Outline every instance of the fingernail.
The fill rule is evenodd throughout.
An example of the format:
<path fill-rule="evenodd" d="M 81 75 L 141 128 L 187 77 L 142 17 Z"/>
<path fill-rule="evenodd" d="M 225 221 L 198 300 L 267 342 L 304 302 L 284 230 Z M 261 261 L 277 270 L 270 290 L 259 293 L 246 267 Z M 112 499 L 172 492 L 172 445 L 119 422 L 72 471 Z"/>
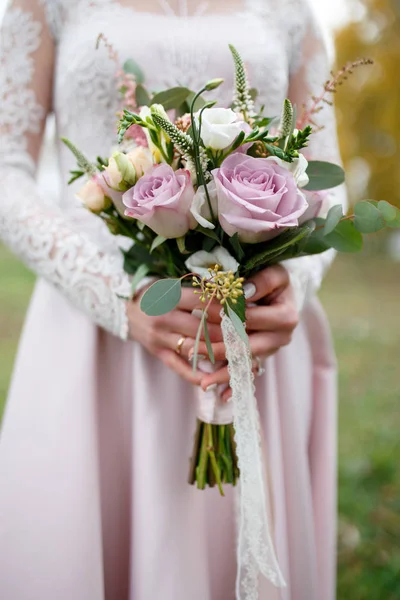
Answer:
<path fill-rule="evenodd" d="M 246 283 L 245 285 L 244 283 L 243 289 L 245 298 L 248 299 L 252 298 L 255 294 L 256 292 L 256 288 L 254 284 L 252 283 Z"/>
<path fill-rule="evenodd" d="M 191 350 L 188 355 L 188 360 L 189 362 L 193 362 L 194 358 L 194 352 L 195 351 Z M 198 361 L 206 360 L 208 356 L 200 354 L 199 356 L 198 354 Z"/>
<path fill-rule="evenodd" d="M 215 383 L 210 385 L 204 390 L 207 392 L 215 391 L 218 387 L 218 384 Z"/>
<path fill-rule="evenodd" d="M 192 311 L 192 315 L 199 319 L 199 320 L 202 319 L 203 315 L 203 310 L 199 309 L 195 309 Z M 208 316 L 207 313 L 206 313 L 205 317 L 207 320 Z"/>

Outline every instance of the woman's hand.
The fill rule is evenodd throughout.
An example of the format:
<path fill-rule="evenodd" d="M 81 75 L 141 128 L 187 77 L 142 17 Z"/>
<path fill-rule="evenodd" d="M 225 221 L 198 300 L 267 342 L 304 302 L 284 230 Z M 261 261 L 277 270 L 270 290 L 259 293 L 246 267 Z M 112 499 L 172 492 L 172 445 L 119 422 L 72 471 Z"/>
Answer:
<path fill-rule="evenodd" d="M 246 314 L 247 329 L 252 355 L 262 360 L 273 354 L 282 347 L 290 343 L 293 332 L 297 325 L 299 318 L 295 303 L 294 294 L 290 284 L 289 275 L 284 267 L 277 265 L 263 270 L 250 279 L 245 285 L 246 298 L 249 302 Z M 229 377 L 228 368 L 224 367 L 212 374 L 205 376 L 202 381 L 201 386 L 205 389 L 211 385 L 229 383 Z M 225 360 L 225 347 L 223 342 L 213 343 L 213 348 L 216 360 Z M 258 362 L 255 358 L 253 367 L 256 371 L 258 367 Z M 227 399 L 229 393 L 229 389 L 223 398 Z"/>
<path fill-rule="evenodd" d="M 137 341 L 143 345 L 150 353 L 158 358 L 166 365 L 187 381 L 196 385 L 200 385 L 204 375 L 199 371 L 194 372 L 192 366 L 187 360 L 193 348 L 199 325 L 199 316 L 191 315 L 194 309 L 200 309 L 204 306 L 199 302 L 199 297 L 193 293 L 193 288 L 183 288 L 181 302 L 175 310 L 165 315 L 158 317 L 149 317 L 140 310 L 140 297 L 127 303 L 127 312 L 129 323 L 129 335 L 130 339 Z M 211 322 L 208 326 L 211 343 L 222 343 L 222 335 L 220 325 Z M 205 343 L 201 342 L 199 349 L 200 353 L 207 354 Z"/>

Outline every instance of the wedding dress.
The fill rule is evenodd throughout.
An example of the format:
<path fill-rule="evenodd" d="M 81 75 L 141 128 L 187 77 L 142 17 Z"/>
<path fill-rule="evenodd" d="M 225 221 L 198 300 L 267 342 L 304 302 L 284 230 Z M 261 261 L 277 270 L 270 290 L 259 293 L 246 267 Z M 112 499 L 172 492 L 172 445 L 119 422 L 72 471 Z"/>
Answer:
<path fill-rule="evenodd" d="M 74 199 L 79 183 L 67 188 L 68 173 L 75 161 L 59 141 L 57 151 L 63 192 L 56 205 L 43 196 L 34 178 L 45 118 L 51 110 L 56 114 L 57 138 L 68 137 L 91 158 L 108 155 L 115 144 L 115 115 L 118 105 L 115 77 L 116 64 L 104 46 L 95 50 L 96 38 L 102 32 L 115 49 L 122 64 L 130 56 L 143 68 L 148 89 L 161 90 L 179 83 L 197 91 L 209 78 L 224 76 L 226 81 L 217 94 L 221 104 L 229 105 L 233 83 L 229 42 L 240 49 L 267 115 L 277 115 L 287 93 L 299 107 L 322 88 L 329 71 L 323 40 L 306 0 L 242 0 L 238 3 L 147 0 L 13 0 L 5 16 L 0 41 L 0 237 L 39 277 L 24 328 L 3 424 L 0 451 L 0 598 L 8 600 L 231 600 L 235 597 L 235 490 L 220 498 L 214 489 L 200 492 L 185 483 L 195 421 L 195 390 L 145 351 L 138 343 L 126 341 L 128 329 L 124 300 L 130 287 L 116 239 Z M 257 396 L 262 422 L 273 509 L 275 547 L 288 587 L 279 590 L 264 582 L 258 591 L 261 600 L 333 600 L 335 576 L 335 452 L 336 418 L 335 362 L 326 321 L 315 295 L 333 254 L 287 262 L 302 317 L 291 344 L 266 361 L 266 374 L 257 380 Z M 339 161 L 333 109 L 327 106 L 316 116 L 325 133 L 315 135 L 307 151 L 311 157 Z M 345 203 L 345 191 L 339 187 L 329 197 L 329 203 Z"/>

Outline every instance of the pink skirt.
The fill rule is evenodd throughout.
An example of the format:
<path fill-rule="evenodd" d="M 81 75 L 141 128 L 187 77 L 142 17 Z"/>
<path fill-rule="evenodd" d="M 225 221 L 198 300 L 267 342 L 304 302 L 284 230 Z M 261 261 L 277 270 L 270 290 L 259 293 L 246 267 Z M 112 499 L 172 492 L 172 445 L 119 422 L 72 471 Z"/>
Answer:
<path fill-rule="evenodd" d="M 222 499 L 215 489 L 200 492 L 186 483 L 195 422 L 195 390 L 146 352 L 139 344 L 121 341 L 98 328 L 55 290 L 42 281 L 38 282 L 25 324 L 3 424 L 0 449 L 0 599 L 14 600 L 235 600 L 235 508 L 233 488 Z M 265 374 L 257 380 L 257 394 L 266 444 L 266 462 L 270 474 L 276 550 L 288 587 L 280 591 L 262 585 L 259 600 L 334 600 L 335 592 L 336 475 L 336 365 L 327 323 L 318 301 L 314 298 L 305 308 L 292 342 L 267 361 Z"/>

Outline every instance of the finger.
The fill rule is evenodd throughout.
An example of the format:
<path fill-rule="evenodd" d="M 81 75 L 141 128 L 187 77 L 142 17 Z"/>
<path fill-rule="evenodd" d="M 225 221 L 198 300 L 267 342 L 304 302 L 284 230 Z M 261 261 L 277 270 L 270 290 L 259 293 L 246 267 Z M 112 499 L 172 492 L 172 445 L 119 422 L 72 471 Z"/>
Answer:
<path fill-rule="evenodd" d="M 191 365 L 184 360 L 174 352 L 169 350 L 163 350 L 158 355 L 164 364 L 177 373 L 181 377 L 188 382 L 195 385 L 200 386 L 203 376 L 199 371 L 194 371 Z"/>
<path fill-rule="evenodd" d="M 293 303 L 279 303 L 267 306 L 264 305 L 248 308 L 246 312 L 246 327 L 247 331 L 293 331 L 298 323 L 298 312 Z"/>
<path fill-rule="evenodd" d="M 191 288 L 182 288 L 182 294 L 181 299 L 177 307 L 188 312 L 196 311 L 200 311 L 200 313 L 207 308 L 207 319 L 209 323 L 215 323 L 219 324 L 221 321 L 220 314 L 221 308 L 220 304 L 216 301 L 214 301 L 210 304 L 201 302 L 198 295 L 193 292 L 195 291 Z"/>
<path fill-rule="evenodd" d="M 230 377 L 229 373 L 228 366 L 225 366 L 215 372 L 205 376 L 204 377 L 200 386 L 205 390 L 211 386 L 230 383 Z M 260 369 L 260 365 L 258 360 L 254 358 L 252 361 L 252 372 L 256 377 Z M 227 401 L 231 397 L 232 393 L 231 389 L 229 387 L 222 395 L 222 400 Z"/>
<path fill-rule="evenodd" d="M 285 268 L 280 265 L 276 265 L 264 269 L 249 279 L 244 285 L 244 291 L 247 300 L 251 300 L 251 302 L 256 302 L 261 299 L 266 297 L 270 297 L 289 285 L 289 275 Z"/>
<path fill-rule="evenodd" d="M 292 338 L 291 332 L 259 332 L 257 333 L 250 334 L 249 338 L 249 342 L 252 356 L 257 356 L 261 359 L 263 359 L 274 354 L 280 348 L 289 344 Z"/>
<path fill-rule="evenodd" d="M 182 310 L 175 310 L 159 318 L 159 322 L 160 326 L 163 330 L 172 332 L 193 338 L 194 340 L 196 338 L 199 326 L 199 319 L 190 313 Z M 207 323 L 207 326 L 211 342 L 217 342 L 222 340 L 222 332 L 220 326 L 213 323 Z M 201 339 L 204 339 L 204 328 L 201 334 Z"/>
<path fill-rule="evenodd" d="M 232 391 L 230 387 L 228 387 L 223 393 L 221 397 L 221 398 L 223 402 L 228 402 L 232 397 Z"/>

